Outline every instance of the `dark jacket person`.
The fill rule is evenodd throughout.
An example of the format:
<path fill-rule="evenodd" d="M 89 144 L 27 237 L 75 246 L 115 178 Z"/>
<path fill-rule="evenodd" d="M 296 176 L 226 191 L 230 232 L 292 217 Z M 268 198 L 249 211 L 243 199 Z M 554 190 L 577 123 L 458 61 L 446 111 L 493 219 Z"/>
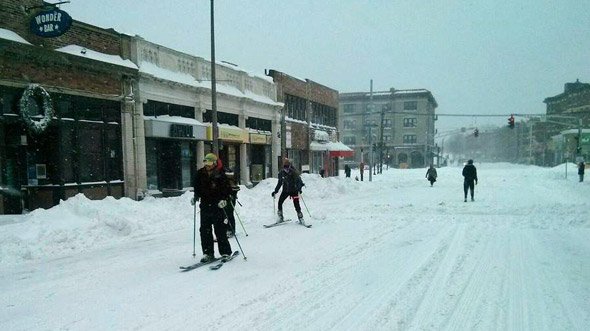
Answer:
<path fill-rule="evenodd" d="M 201 244 L 203 255 L 201 262 L 206 262 L 214 260 L 214 242 L 212 228 L 214 229 L 218 244 L 219 254 L 223 257 L 231 255 L 232 251 L 226 232 L 226 225 L 224 224 L 225 216 L 223 208 L 227 206 L 227 200 L 232 192 L 229 181 L 223 169 L 221 162 L 214 153 L 210 153 L 205 156 L 204 163 L 204 167 L 198 170 L 196 176 L 194 186 L 194 201 L 200 201 L 200 232 Z"/>
<path fill-rule="evenodd" d="M 304 186 L 301 177 L 295 168 L 291 164 L 289 159 L 285 158 L 283 161 L 283 168 L 279 174 L 278 182 L 274 190 L 271 195 L 274 198 L 279 189 L 283 187 L 278 201 L 278 215 L 279 219 L 278 222 L 284 222 L 283 213 L 283 203 L 289 196 L 293 201 L 299 220 L 302 221 L 303 217 L 299 201 L 299 194 Z"/>
<path fill-rule="evenodd" d="M 468 191 L 470 191 L 471 201 L 474 201 L 474 184 L 476 185 L 478 181 L 476 168 L 473 164 L 473 160 L 470 159 L 464 167 L 462 173 L 464 177 L 464 201 L 467 202 L 467 197 Z"/>

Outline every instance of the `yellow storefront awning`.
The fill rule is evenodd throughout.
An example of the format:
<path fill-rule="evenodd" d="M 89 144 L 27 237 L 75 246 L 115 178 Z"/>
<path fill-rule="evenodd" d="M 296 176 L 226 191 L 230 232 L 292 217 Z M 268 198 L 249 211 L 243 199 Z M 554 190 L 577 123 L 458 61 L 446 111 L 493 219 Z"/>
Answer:
<path fill-rule="evenodd" d="M 219 140 L 226 141 L 236 142 L 241 143 L 249 143 L 249 135 L 247 129 L 242 129 L 238 127 L 227 125 L 221 124 L 218 125 L 219 133 Z M 207 128 L 207 140 L 213 140 L 212 127 L 211 123 L 207 123 L 208 127 Z"/>
<path fill-rule="evenodd" d="M 272 136 L 270 134 L 250 133 L 250 139 L 249 139 L 251 144 L 271 144 L 271 140 Z"/>

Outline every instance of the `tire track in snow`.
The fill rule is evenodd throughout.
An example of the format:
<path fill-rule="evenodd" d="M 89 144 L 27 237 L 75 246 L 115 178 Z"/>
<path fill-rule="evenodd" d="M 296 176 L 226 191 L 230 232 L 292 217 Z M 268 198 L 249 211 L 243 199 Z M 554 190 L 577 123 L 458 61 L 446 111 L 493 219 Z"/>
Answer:
<path fill-rule="evenodd" d="M 449 226 L 440 230 L 437 236 L 431 238 L 431 240 L 420 243 L 413 251 L 396 254 L 399 261 L 403 261 L 402 265 L 393 265 L 400 268 L 391 278 L 385 279 L 377 286 L 356 305 L 355 309 L 350 311 L 334 328 L 338 329 L 345 328 L 353 330 L 369 330 L 393 323 L 396 328 L 407 326 L 413 317 L 415 310 L 422 300 L 427 287 L 428 280 L 440 266 L 441 259 L 448 251 L 450 244 L 457 233 L 457 226 Z"/>
<path fill-rule="evenodd" d="M 353 246 L 341 250 L 340 255 L 347 258 L 329 259 L 320 262 L 314 269 L 298 274 L 295 281 L 288 285 L 283 284 L 259 296 L 252 304 L 256 305 L 260 301 L 277 303 L 276 308 L 261 315 L 248 317 L 252 322 L 248 327 L 261 330 L 282 328 L 293 329 L 321 329 L 338 328 L 340 321 L 348 319 L 357 320 L 359 313 L 366 314 L 374 309 L 367 310 L 366 306 L 371 305 L 375 298 L 381 298 L 379 302 L 391 300 L 392 293 L 384 293 L 384 288 L 390 287 L 388 278 L 404 275 L 407 280 L 416 272 L 413 268 L 416 259 L 434 261 L 432 257 L 432 246 L 436 248 L 449 229 L 436 233 L 431 224 L 412 225 L 401 230 L 394 229 L 365 239 Z M 417 244 L 417 249 L 406 243 L 408 237 L 421 237 L 430 232 L 434 233 L 432 237 Z M 358 267 L 374 272 L 370 279 L 358 279 Z M 397 264 L 400 260 L 404 262 L 400 271 Z M 383 255 L 384 259 L 373 259 L 380 254 Z M 291 300 L 291 305 L 286 306 L 284 302 Z M 387 274 L 379 276 L 379 272 Z M 400 249 L 399 245 L 405 245 Z M 372 258 L 366 259 L 366 255 Z"/>

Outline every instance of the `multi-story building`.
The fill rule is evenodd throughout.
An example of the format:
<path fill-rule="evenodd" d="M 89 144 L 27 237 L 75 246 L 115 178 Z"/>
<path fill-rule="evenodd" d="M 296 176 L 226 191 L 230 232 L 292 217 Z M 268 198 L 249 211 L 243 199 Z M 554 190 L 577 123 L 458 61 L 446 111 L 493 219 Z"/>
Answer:
<path fill-rule="evenodd" d="M 134 37 L 132 43 L 132 60 L 139 66 L 139 78 L 136 83 L 135 101 L 136 113 L 140 117 L 136 124 L 136 146 L 129 152 L 136 151 L 136 162 L 130 161 L 129 166 L 137 165 L 140 184 L 137 189 L 155 192 L 181 192 L 192 185 L 192 181 L 196 168 L 201 166 L 204 155 L 212 150 L 212 130 L 211 61 L 180 52 Z M 279 145 L 275 130 L 283 104 L 276 101 L 276 86 L 268 76 L 250 73 L 233 64 L 219 61 L 216 65 L 217 114 L 219 126 L 219 156 L 225 167 L 234 173 L 242 184 L 249 185 L 272 176 L 272 169 L 277 169 L 276 158 L 272 156 L 272 144 Z"/>
<path fill-rule="evenodd" d="M 267 75 L 272 77 L 277 86 L 278 101 L 283 102 L 284 106 L 280 121 L 281 135 L 280 156 L 289 158 L 300 171 L 310 173 L 322 173 L 326 176 L 338 176 L 339 160 L 344 157 L 353 155 L 353 151 L 339 141 L 339 134 L 337 126 L 338 120 L 338 91 L 325 86 L 308 79 L 300 79 L 276 70 L 268 70 Z"/>
<path fill-rule="evenodd" d="M 21 213 L 23 209 L 48 208 L 80 192 L 90 198 L 99 199 L 108 196 L 121 197 L 127 194 L 127 181 L 123 166 L 124 114 L 130 111 L 129 97 L 133 80 L 137 75 L 138 67 L 128 59 L 129 37 L 108 29 L 103 29 L 70 19 L 68 14 L 50 6 L 45 8 L 42 0 L 3 0 L 0 12 L 0 214 Z M 51 24 L 52 19 L 61 19 L 60 24 Z"/>
<path fill-rule="evenodd" d="M 590 156 L 590 134 L 588 129 L 584 129 L 590 127 L 590 84 L 581 82 L 577 79 L 576 82 L 571 82 L 565 84 L 563 93 L 545 99 L 546 111 L 548 122 L 539 127 L 544 133 L 544 137 L 553 137 L 549 145 L 554 153 L 554 163 L 560 163 L 567 159 L 572 160 L 576 158 L 587 160 Z"/>
<path fill-rule="evenodd" d="M 371 159 L 375 165 L 382 159 L 384 164 L 391 166 L 403 168 L 409 168 L 423 167 L 431 163 L 436 152 L 434 146 L 435 122 L 436 118 L 435 110 L 438 105 L 431 92 L 424 89 L 398 90 L 392 88 L 388 91 L 341 93 L 339 97 L 340 111 L 339 127 L 342 128 L 342 142 L 355 150 L 355 158 L 348 158 L 344 161 L 357 166 L 363 161 L 367 165 Z M 373 155 L 369 155 L 371 144 L 373 148 Z"/>

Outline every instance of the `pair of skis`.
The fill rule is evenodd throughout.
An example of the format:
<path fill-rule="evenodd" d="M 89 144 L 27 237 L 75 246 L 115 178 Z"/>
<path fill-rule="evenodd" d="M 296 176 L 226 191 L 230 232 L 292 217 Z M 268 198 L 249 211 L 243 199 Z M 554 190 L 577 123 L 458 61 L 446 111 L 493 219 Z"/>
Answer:
<path fill-rule="evenodd" d="M 291 220 L 293 219 L 287 219 L 281 222 L 272 223 L 272 224 L 263 225 L 264 228 L 269 228 L 285 224 L 293 221 Z M 302 219 L 301 221 L 297 221 L 297 224 L 299 224 L 306 227 L 307 228 L 309 228 L 313 225 L 309 224 L 306 224 Z"/>
<path fill-rule="evenodd" d="M 205 265 L 210 265 L 210 270 L 217 270 L 221 268 L 224 264 L 225 263 L 230 261 L 240 254 L 240 252 L 236 250 L 233 254 L 228 257 L 224 258 L 214 258 L 213 260 L 205 262 L 199 262 L 189 266 L 180 266 L 181 272 L 185 272 L 193 270 Z"/>

